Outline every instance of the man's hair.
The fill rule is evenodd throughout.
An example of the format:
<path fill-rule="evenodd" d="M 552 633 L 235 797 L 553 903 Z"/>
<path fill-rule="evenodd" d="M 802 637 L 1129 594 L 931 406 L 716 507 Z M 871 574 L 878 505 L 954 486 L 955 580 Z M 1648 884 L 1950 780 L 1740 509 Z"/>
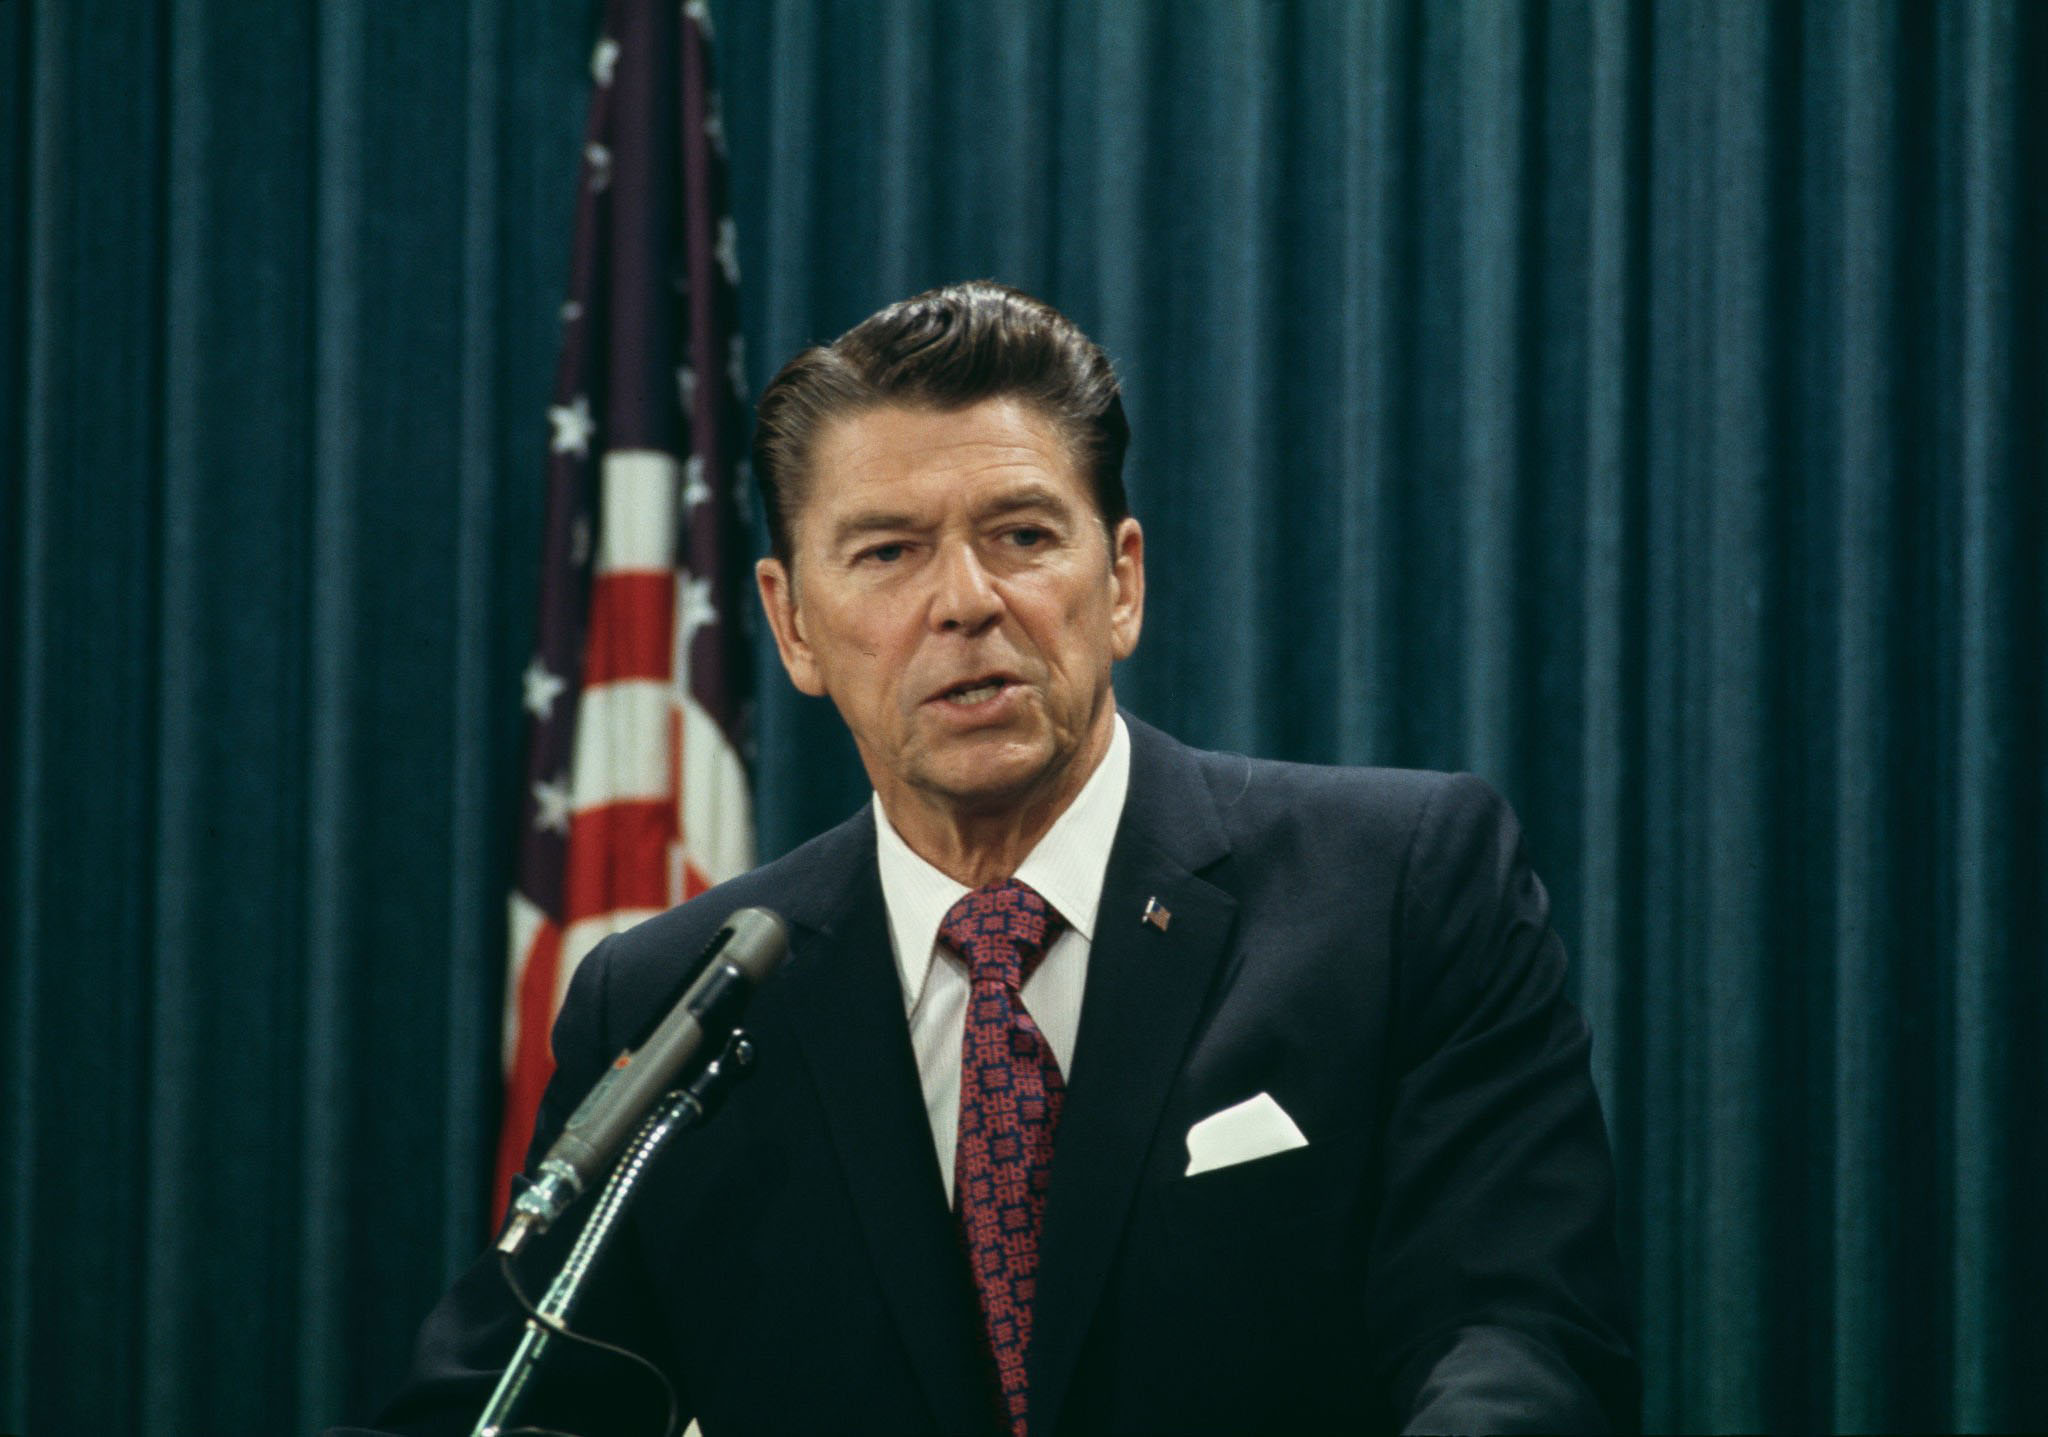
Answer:
<path fill-rule="evenodd" d="M 1117 380 L 1105 352 L 1058 310 L 1016 289 L 987 280 L 941 286 L 886 307 L 827 345 L 807 347 L 783 367 L 759 399 L 752 455 L 775 558 L 790 564 L 794 519 L 814 479 L 810 462 L 818 434 L 827 424 L 890 404 L 953 412 L 992 398 L 1015 398 L 1052 421 L 1078 471 L 1090 482 L 1106 532 L 1129 514 L 1121 473 L 1129 435 Z"/>

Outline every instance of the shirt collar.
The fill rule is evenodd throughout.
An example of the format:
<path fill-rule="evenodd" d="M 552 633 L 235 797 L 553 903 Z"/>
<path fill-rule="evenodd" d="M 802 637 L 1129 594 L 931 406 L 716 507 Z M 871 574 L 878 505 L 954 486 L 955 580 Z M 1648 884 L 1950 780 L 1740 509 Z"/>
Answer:
<path fill-rule="evenodd" d="M 1130 741 L 1123 717 L 1116 713 L 1110 747 L 1081 790 L 1018 867 L 1015 876 L 1039 892 L 1075 932 L 1091 944 L 1109 855 L 1125 802 L 1130 772 Z M 873 799 L 879 872 L 907 1012 L 915 1009 L 923 990 L 939 928 L 951 906 L 969 890 L 914 852 L 890 822 L 877 792 Z"/>

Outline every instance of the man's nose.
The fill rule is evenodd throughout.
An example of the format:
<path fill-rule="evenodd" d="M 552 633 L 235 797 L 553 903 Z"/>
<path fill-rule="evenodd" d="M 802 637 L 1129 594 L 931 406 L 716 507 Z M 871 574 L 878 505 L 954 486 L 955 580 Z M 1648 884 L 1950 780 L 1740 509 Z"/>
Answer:
<path fill-rule="evenodd" d="M 937 570 L 937 590 L 933 597 L 932 620 L 934 627 L 944 631 L 978 632 L 993 623 L 1001 612 L 1002 602 L 972 544 L 958 543 L 941 548 Z"/>

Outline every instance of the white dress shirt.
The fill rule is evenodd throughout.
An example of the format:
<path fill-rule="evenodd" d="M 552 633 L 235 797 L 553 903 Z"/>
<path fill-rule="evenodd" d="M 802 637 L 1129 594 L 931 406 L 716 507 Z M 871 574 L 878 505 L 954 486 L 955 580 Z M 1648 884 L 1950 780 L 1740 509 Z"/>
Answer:
<path fill-rule="evenodd" d="M 951 906 L 970 890 L 916 854 L 893 827 L 877 794 L 874 799 L 879 872 L 914 1053 L 948 1202 L 953 1195 L 961 1058 L 970 982 L 965 962 L 937 941 L 938 930 Z M 1079 793 L 1018 867 L 1014 876 L 1037 891 L 1067 925 L 1023 987 L 1021 997 L 1069 1081 L 1088 961 L 1108 858 L 1127 795 L 1131 746 L 1124 720 L 1116 714 L 1110 747 Z"/>

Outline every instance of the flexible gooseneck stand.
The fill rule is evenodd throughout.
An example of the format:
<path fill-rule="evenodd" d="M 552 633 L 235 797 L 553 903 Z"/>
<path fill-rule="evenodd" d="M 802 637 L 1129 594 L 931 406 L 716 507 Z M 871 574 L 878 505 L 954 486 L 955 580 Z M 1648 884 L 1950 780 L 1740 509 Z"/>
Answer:
<path fill-rule="evenodd" d="M 471 1437 L 500 1437 L 552 1338 L 563 1328 L 594 1266 L 614 1234 L 621 1217 L 654 1155 L 676 1134 L 701 1124 L 711 1115 L 735 1081 L 751 1066 L 755 1051 L 745 1032 L 735 1030 L 723 1051 L 686 1086 L 668 1094 L 641 1127 L 600 1192 L 592 1212 L 566 1260 L 528 1321 L 522 1340 L 471 1433 Z"/>

